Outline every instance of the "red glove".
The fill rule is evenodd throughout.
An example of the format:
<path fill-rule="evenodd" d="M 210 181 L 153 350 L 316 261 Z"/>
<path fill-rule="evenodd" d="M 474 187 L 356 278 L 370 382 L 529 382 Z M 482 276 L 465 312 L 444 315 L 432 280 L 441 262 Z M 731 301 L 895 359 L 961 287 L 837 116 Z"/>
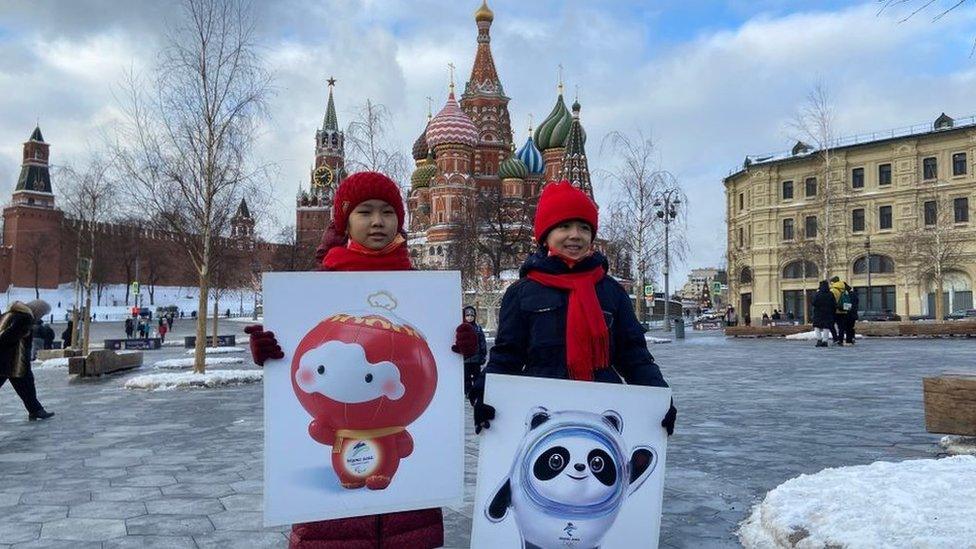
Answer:
<path fill-rule="evenodd" d="M 259 324 L 247 326 L 244 331 L 249 335 L 249 344 L 252 357 L 255 364 L 262 367 L 266 360 L 273 359 L 282 359 L 284 355 L 276 339 L 273 332 L 263 330 L 263 326 Z"/>
<path fill-rule="evenodd" d="M 478 351 L 478 337 L 475 328 L 467 322 L 464 322 L 456 328 L 456 336 L 455 343 L 452 347 L 452 351 L 460 354 L 466 358 L 475 355 Z"/>

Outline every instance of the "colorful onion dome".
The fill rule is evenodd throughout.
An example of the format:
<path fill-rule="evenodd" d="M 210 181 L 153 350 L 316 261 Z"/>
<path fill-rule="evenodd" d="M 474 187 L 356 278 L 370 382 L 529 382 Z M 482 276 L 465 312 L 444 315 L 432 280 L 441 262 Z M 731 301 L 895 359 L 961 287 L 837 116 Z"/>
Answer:
<path fill-rule="evenodd" d="M 540 150 L 544 151 L 548 149 L 563 147 L 567 138 L 572 121 L 572 116 L 564 102 L 562 94 L 560 94 L 552 111 L 546 119 L 540 124 L 535 133 L 535 140 L 536 144 Z"/>
<path fill-rule="evenodd" d="M 509 157 L 500 164 L 498 172 L 499 179 L 525 179 L 528 173 L 528 169 L 525 164 L 513 151 Z"/>
<path fill-rule="evenodd" d="M 427 157 L 429 147 L 426 139 L 427 127 L 425 128 L 415 141 L 412 148 L 412 156 L 415 161 L 421 160 Z"/>
<path fill-rule="evenodd" d="M 416 168 L 411 176 L 411 188 L 414 189 L 424 187 L 428 187 L 430 182 L 437 170 L 436 165 L 431 158 L 427 160 L 429 161 L 421 165 Z"/>
<path fill-rule="evenodd" d="M 426 133 L 426 138 L 428 145 L 432 149 L 443 144 L 460 144 L 472 147 L 477 143 L 479 134 L 477 128 L 468 116 L 461 110 L 452 90 L 444 107 L 429 123 Z"/>
<path fill-rule="evenodd" d="M 487 6 L 487 2 L 488 1 L 484 0 L 483 3 L 474 14 L 476 22 L 486 21 L 488 22 L 492 22 L 494 16 L 493 11 Z"/>
<path fill-rule="evenodd" d="M 536 146 L 530 133 L 530 135 L 524 145 L 520 148 L 516 154 L 526 167 L 530 174 L 540 174 L 544 172 L 544 162 L 542 154 Z"/>

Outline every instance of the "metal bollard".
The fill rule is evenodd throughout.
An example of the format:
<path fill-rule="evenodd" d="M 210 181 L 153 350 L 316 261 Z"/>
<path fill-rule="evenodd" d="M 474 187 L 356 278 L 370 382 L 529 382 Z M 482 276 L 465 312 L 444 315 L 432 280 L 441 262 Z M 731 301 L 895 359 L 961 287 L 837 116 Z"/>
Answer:
<path fill-rule="evenodd" d="M 674 329 L 675 327 L 675 337 L 678 339 L 685 339 L 685 324 L 683 318 L 679 318 L 675 320 Z"/>

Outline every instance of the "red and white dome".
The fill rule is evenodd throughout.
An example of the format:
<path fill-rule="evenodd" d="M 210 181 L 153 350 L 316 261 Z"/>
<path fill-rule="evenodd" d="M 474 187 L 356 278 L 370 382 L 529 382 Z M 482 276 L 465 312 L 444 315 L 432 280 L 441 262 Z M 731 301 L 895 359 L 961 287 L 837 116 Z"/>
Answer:
<path fill-rule="evenodd" d="M 452 91 L 449 95 L 447 102 L 440 112 L 431 120 L 426 132 L 426 139 L 429 147 L 434 148 L 443 144 L 460 144 L 474 147 L 478 139 L 478 129 L 467 115 L 462 111 Z"/>

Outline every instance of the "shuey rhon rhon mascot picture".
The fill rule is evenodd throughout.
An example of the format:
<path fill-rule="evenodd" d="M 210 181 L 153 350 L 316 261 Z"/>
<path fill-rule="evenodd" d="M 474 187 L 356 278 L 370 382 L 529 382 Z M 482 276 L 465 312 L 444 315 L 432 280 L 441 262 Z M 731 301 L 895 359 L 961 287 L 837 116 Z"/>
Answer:
<path fill-rule="evenodd" d="M 394 315 L 397 300 L 384 290 L 369 296 L 365 311 L 333 314 L 312 328 L 301 340 L 292 359 L 291 372 L 293 389 L 302 406 L 313 417 L 307 431 L 312 439 L 331 448 L 332 466 L 343 488 L 381 490 L 390 486 L 401 460 L 411 456 L 415 444 L 406 427 L 423 414 L 433 398 L 437 384 L 437 372 L 434 358 L 425 338 L 417 329 Z"/>
<path fill-rule="evenodd" d="M 516 521 L 525 549 L 567 548 L 592 549 L 599 547 L 628 497 L 635 492 L 652 473 L 658 461 L 657 453 L 651 446 L 638 446 L 628 452 L 623 437 L 623 420 L 617 412 L 609 410 L 599 414 L 581 411 L 551 411 L 538 407 L 531 412 L 527 422 L 528 428 L 518 448 L 508 477 L 494 493 L 484 509 L 488 520 L 495 523 L 503 521 L 511 514 Z"/>

